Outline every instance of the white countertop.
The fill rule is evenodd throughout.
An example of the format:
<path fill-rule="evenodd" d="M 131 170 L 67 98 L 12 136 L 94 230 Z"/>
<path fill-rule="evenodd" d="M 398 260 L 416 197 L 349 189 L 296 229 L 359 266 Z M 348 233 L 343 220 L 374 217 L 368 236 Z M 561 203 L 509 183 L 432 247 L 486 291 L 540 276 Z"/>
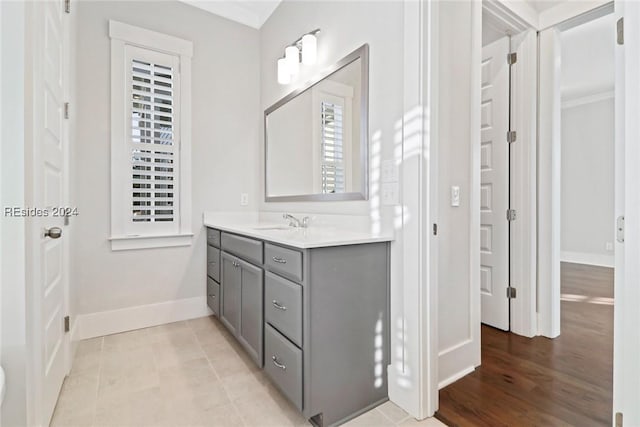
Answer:
<path fill-rule="evenodd" d="M 394 239 L 392 233 L 355 231 L 346 230 L 335 226 L 315 226 L 311 225 L 307 228 L 300 228 L 288 227 L 285 222 L 262 222 L 255 219 L 241 218 L 237 220 L 229 218 L 219 218 L 211 217 L 205 214 L 204 221 L 205 226 L 229 232 L 303 249 L 312 248 L 349 245 L 390 241 Z"/>

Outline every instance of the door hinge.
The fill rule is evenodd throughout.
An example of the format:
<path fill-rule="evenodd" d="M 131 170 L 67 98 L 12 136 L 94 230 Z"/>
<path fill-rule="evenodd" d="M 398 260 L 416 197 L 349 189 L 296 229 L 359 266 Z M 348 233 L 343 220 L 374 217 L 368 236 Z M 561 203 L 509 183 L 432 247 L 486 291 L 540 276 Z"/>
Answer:
<path fill-rule="evenodd" d="M 625 217 L 620 215 L 617 219 L 616 224 L 616 238 L 619 243 L 624 243 L 625 237 Z"/>
<path fill-rule="evenodd" d="M 506 217 L 508 221 L 512 221 L 516 220 L 517 215 L 517 211 L 513 209 L 508 209 L 506 212 Z"/>
<path fill-rule="evenodd" d="M 617 44 L 620 45 L 624 45 L 624 19 L 622 16 L 617 22 L 616 30 L 617 34 Z"/>
<path fill-rule="evenodd" d="M 437 224 L 434 223 L 433 226 L 433 235 L 436 236 L 438 231 L 438 227 Z"/>
<path fill-rule="evenodd" d="M 517 135 L 516 131 L 508 131 L 507 134 L 507 141 L 508 143 L 512 143 L 516 141 L 517 137 Z"/>
<path fill-rule="evenodd" d="M 65 11 L 66 13 L 70 13 L 71 11 L 71 0 L 65 0 L 64 5 L 65 3 Z"/>
<path fill-rule="evenodd" d="M 615 427 L 623 427 L 623 415 L 621 412 L 617 412 L 615 415 Z"/>
<path fill-rule="evenodd" d="M 511 52 L 513 53 L 508 53 L 507 57 L 507 61 L 508 65 L 514 65 L 517 61 L 517 53 L 515 52 Z"/>
<path fill-rule="evenodd" d="M 507 288 L 507 298 L 510 299 L 515 299 L 516 297 L 517 291 L 516 293 L 516 288 L 510 286 L 508 287 Z"/>
<path fill-rule="evenodd" d="M 65 119 L 69 119 L 69 102 L 65 102 L 64 105 L 64 117 Z"/>
<path fill-rule="evenodd" d="M 70 318 L 69 316 L 65 316 L 64 319 L 64 332 L 66 333 L 70 331 Z"/>

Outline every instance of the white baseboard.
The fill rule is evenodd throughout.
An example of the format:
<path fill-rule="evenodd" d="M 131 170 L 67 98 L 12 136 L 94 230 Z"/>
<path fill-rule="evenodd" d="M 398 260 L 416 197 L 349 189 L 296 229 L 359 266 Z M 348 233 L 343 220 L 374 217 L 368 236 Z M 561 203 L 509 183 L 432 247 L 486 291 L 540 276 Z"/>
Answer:
<path fill-rule="evenodd" d="M 562 251 L 560 255 L 560 259 L 562 262 L 566 262 L 598 266 L 609 267 L 613 268 L 615 265 L 615 259 L 613 255 L 586 253 Z"/>
<path fill-rule="evenodd" d="M 206 296 L 176 300 L 153 304 L 131 307 L 115 310 L 78 315 L 74 327 L 78 331 L 73 333 L 73 340 L 79 340 L 103 336 L 123 332 L 206 316 L 212 314 L 206 304 Z"/>
<path fill-rule="evenodd" d="M 438 387 L 439 390 L 453 383 L 467 375 L 475 371 L 475 367 L 474 366 L 470 366 L 443 380 L 439 382 Z"/>

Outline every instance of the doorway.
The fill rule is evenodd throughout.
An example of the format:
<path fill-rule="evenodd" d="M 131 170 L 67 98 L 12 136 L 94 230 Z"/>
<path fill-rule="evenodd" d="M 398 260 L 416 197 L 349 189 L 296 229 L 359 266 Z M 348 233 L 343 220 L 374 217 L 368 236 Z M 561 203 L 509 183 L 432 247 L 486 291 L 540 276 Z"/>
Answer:
<path fill-rule="evenodd" d="M 558 291 L 562 291 L 562 304 L 558 293 L 558 334 L 562 324 L 562 333 L 553 338 L 521 336 L 507 332 L 510 328 L 481 326 L 481 365 L 471 374 L 440 390 L 440 407 L 437 417 L 451 425 L 610 425 L 613 413 L 613 269 L 606 265 L 585 265 L 586 259 L 565 259 L 573 262 L 560 264 L 561 250 L 557 250 Z M 613 215 L 613 133 L 613 77 L 614 58 L 596 58 L 594 42 L 588 40 L 589 26 L 598 24 L 594 17 L 583 19 L 549 30 L 557 33 L 558 58 L 568 59 L 561 71 L 571 70 L 570 55 L 559 51 L 564 45 L 573 50 L 563 36 L 579 37 L 590 53 L 579 55 L 588 59 L 587 64 L 575 67 L 576 71 L 591 72 L 591 62 L 608 61 L 611 70 L 609 95 L 595 96 L 577 103 L 566 100 L 561 116 L 567 127 L 558 133 L 555 162 L 547 162 L 544 150 L 537 160 L 556 172 L 556 186 L 551 193 L 544 186 L 538 189 L 538 199 L 543 202 L 553 194 L 558 195 L 557 202 L 572 203 L 571 209 L 577 207 L 579 202 L 562 194 L 576 195 L 581 191 L 594 204 L 588 213 L 596 213 L 606 202 L 595 198 L 596 186 L 602 186 L 611 203 L 608 216 L 598 223 L 604 230 L 602 248 L 606 252 L 615 237 Z M 558 206 L 555 225 L 559 243 L 560 231 L 587 222 L 574 237 L 588 236 L 599 239 L 594 223 L 584 211 L 579 219 L 574 212 L 562 228 L 559 214 L 564 210 Z M 602 26 L 607 35 L 595 36 L 609 41 L 612 53 L 615 40 L 615 23 L 610 15 Z M 582 176 L 576 181 L 583 186 L 565 189 L 564 172 L 590 172 L 589 177 Z M 563 87 L 558 76 L 557 97 L 567 93 L 566 85 L 578 82 L 577 76 L 568 76 Z M 607 160 L 612 164 L 606 178 L 595 173 L 596 165 Z M 501 36 L 488 43 L 483 43 L 483 59 L 489 58 L 487 52 L 499 45 Z M 513 175 L 507 182 L 507 199 L 514 196 Z M 489 163 L 481 156 L 481 174 L 498 163 Z M 579 152 L 565 159 L 564 154 L 576 146 Z M 568 111 L 587 104 L 587 112 Z M 489 117 L 497 124 L 499 119 L 481 112 L 482 119 Z M 593 155 L 587 153 L 587 143 L 593 145 Z M 485 315 L 483 306 L 482 323 L 491 324 Z M 492 191 L 496 188 L 491 181 L 482 181 L 481 185 L 492 184 Z M 487 126 L 484 122 L 481 132 L 486 133 Z M 511 155 L 505 163 L 508 172 Z M 495 190 L 491 202 L 496 206 Z M 510 283 L 514 283 L 514 276 L 508 275 Z M 589 156 L 597 159 L 595 167 Z M 482 252 L 490 247 L 483 243 Z M 513 235 L 507 245 L 514 244 Z M 543 330 L 539 329 L 534 335 L 541 335 Z M 488 140 L 483 134 L 482 145 Z M 482 221 L 482 226 L 494 225 Z M 566 166 L 564 160 L 574 161 Z M 560 151 L 564 155 L 560 164 Z"/>

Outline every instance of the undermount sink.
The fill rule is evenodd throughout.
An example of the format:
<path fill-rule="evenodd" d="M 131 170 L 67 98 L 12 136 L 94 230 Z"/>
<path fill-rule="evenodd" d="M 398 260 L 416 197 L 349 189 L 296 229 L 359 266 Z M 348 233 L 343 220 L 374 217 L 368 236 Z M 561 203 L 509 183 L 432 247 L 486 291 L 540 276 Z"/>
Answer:
<path fill-rule="evenodd" d="M 259 230 L 263 231 L 270 230 L 290 230 L 293 228 L 285 225 L 271 225 L 269 226 L 263 226 L 253 227 L 254 230 Z"/>

